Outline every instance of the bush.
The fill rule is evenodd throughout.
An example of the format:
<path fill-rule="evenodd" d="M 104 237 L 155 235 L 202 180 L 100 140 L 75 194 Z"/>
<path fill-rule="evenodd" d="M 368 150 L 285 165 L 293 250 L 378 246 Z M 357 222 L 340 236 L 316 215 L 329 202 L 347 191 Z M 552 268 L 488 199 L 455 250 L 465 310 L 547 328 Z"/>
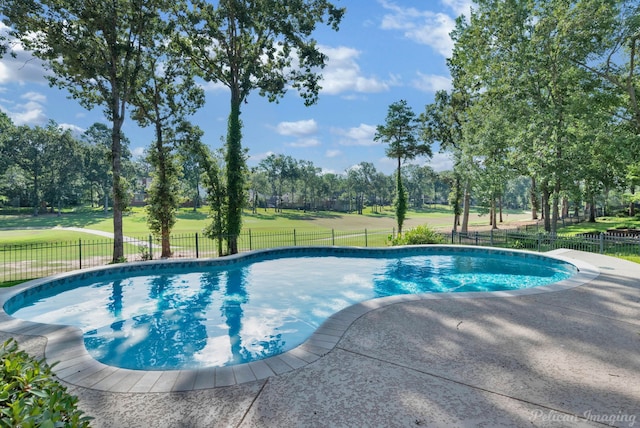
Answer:
<path fill-rule="evenodd" d="M 425 225 L 422 225 L 408 231 L 394 238 L 390 236 L 389 240 L 392 246 L 405 245 L 434 244 L 439 244 L 444 243 L 444 238 L 434 230 Z"/>
<path fill-rule="evenodd" d="M 89 427 L 90 417 L 83 416 L 83 412 L 77 409 L 78 398 L 69 394 L 65 387 L 53 379 L 53 374 L 50 367 L 42 360 L 36 360 L 23 351 L 19 351 L 16 341 L 10 338 L 0 348 L 0 427 Z"/>

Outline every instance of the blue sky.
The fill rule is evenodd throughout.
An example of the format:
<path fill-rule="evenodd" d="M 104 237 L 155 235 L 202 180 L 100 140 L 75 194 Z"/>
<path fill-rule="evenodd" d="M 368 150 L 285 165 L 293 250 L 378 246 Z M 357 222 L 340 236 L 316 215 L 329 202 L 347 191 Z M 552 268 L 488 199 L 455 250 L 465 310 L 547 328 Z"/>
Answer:
<path fill-rule="evenodd" d="M 469 15 L 470 0 L 334 0 L 335 5 L 348 8 L 338 33 L 322 26 L 314 36 L 329 60 L 323 72 L 322 90 L 317 104 L 307 108 L 295 91 L 289 91 L 279 103 L 270 103 L 256 92 L 251 94 L 242 109 L 243 131 L 243 144 L 249 151 L 248 165 L 254 166 L 271 153 L 288 155 L 301 160 L 309 160 L 327 172 L 341 173 L 362 161 L 372 162 L 378 170 L 390 174 L 396 164 L 385 156 L 385 145 L 373 141 L 376 126 L 384 123 L 388 105 L 404 98 L 418 115 L 432 101 L 435 91 L 450 88 L 450 76 L 445 62 L 454 47 L 448 34 L 453 28 L 455 17 L 461 14 Z M 22 50 L 16 60 L 8 56 L 0 60 L 0 109 L 9 115 L 15 124 L 42 125 L 51 119 L 64 126 L 81 132 L 96 122 L 108 123 L 99 107 L 89 111 L 84 109 L 63 90 L 49 87 L 44 77 L 41 63 Z M 191 120 L 205 131 L 204 141 L 213 148 L 219 148 L 226 131 L 226 120 L 229 109 L 229 93 L 223 86 L 204 83 L 207 103 Z M 123 130 L 131 141 L 131 150 L 138 156 L 150 145 L 153 135 L 150 129 L 142 129 L 127 117 Z M 435 152 L 433 159 L 418 159 L 416 163 L 429 165 L 437 171 L 451 169 L 451 162 L 447 155 Z"/>

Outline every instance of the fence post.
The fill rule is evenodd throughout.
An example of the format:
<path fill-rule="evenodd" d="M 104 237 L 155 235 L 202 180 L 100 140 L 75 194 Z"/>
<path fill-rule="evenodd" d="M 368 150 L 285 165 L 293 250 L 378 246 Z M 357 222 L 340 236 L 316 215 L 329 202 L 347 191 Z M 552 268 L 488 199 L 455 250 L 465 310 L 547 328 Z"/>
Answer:
<path fill-rule="evenodd" d="M 490 230 L 490 245 L 493 246 L 494 244 L 494 230 L 492 227 Z"/>
<path fill-rule="evenodd" d="M 196 231 L 195 236 L 195 240 L 196 254 L 196 258 L 199 258 L 199 245 L 198 234 Z"/>
<path fill-rule="evenodd" d="M 296 229 L 293 229 L 293 236 L 294 246 L 297 246 Z"/>
<path fill-rule="evenodd" d="M 249 249 L 251 252 L 252 248 L 252 236 L 251 229 L 248 229 L 249 245 Z"/>
<path fill-rule="evenodd" d="M 79 239 L 79 269 L 82 269 L 82 248 L 81 239 Z"/>
<path fill-rule="evenodd" d="M 368 247 L 368 241 L 367 230 L 366 227 L 364 231 L 365 237 L 365 247 Z"/>
<path fill-rule="evenodd" d="M 477 230 L 475 233 L 475 245 L 478 246 L 479 234 Z"/>
<path fill-rule="evenodd" d="M 332 242 L 332 246 L 335 246 L 335 238 L 334 229 L 332 228 L 331 232 Z"/>
<path fill-rule="evenodd" d="M 451 235 L 451 242 L 452 246 L 454 244 L 454 240 L 455 230 L 452 230 Z"/>
<path fill-rule="evenodd" d="M 605 233 L 601 232 L 599 237 L 600 247 L 600 254 L 603 254 L 604 252 L 604 234 Z"/>
<path fill-rule="evenodd" d="M 541 252 L 541 238 L 542 234 L 540 233 L 538 233 L 537 236 L 538 252 Z"/>
<path fill-rule="evenodd" d="M 153 260 L 153 255 L 152 251 L 153 249 L 152 244 L 152 235 L 149 235 L 148 240 L 149 256 L 149 260 Z"/>

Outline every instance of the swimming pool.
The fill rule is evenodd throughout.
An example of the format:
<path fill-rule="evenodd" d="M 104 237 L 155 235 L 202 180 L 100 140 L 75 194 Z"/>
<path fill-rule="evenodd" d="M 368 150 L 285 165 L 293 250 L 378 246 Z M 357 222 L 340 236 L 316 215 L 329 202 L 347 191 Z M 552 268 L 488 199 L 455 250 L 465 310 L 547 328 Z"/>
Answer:
<path fill-rule="evenodd" d="M 224 259 L 140 263 L 79 273 L 31 287 L 10 298 L 4 305 L 5 311 L 15 317 L 40 323 L 74 325 L 82 330 L 84 345 L 93 358 L 111 366 L 140 370 L 183 370 L 244 364 L 275 356 L 298 347 L 330 316 L 359 302 L 391 296 L 428 293 L 507 291 L 529 289 L 563 281 L 576 273 L 575 266 L 560 260 L 529 253 L 468 247 L 429 246 L 384 249 L 322 248 L 295 248 L 261 251 Z"/>

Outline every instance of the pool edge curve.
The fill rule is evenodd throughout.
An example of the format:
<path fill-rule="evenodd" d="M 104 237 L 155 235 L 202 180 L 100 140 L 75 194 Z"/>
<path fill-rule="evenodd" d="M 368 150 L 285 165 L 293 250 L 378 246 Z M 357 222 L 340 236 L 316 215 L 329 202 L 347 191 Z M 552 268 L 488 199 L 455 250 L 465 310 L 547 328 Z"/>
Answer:
<path fill-rule="evenodd" d="M 57 362 L 54 371 L 58 379 L 73 385 L 102 391 L 139 393 L 158 392 L 177 392 L 231 386 L 264 379 L 298 369 L 314 362 L 333 350 L 350 326 L 362 316 L 371 311 L 394 304 L 421 300 L 517 297 L 571 289 L 590 282 L 599 276 L 600 272 L 595 266 L 579 260 L 562 256 L 567 250 L 560 250 L 544 253 L 488 247 L 480 247 L 485 250 L 530 254 L 562 261 L 577 267 L 577 273 L 569 278 L 552 284 L 516 290 L 484 292 L 430 293 L 397 295 L 367 300 L 350 306 L 335 313 L 328 318 L 300 345 L 284 353 L 253 362 L 229 366 L 185 370 L 151 371 L 124 369 L 104 364 L 92 358 L 84 346 L 82 330 L 73 326 L 45 324 L 13 318 L 5 312 L 5 304 L 15 296 L 27 290 L 55 280 L 98 271 L 107 271 L 123 266 L 115 265 L 73 271 L 25 282 L 7 289 L 0 289 L 0 331 L 12 334 L 28 336 L 40 336 L 46 338 L 45 353 L 46 361 L 50 364 Z M 162 261 L 128 263 L 129 266 L 153 263 L 192 262 L 204 259 L 181 259 Z M 239 254 L 226 258 L 230 262 L 253 255 L 268 252 L 272 249 Z M 465 248 L 479 249 L 474 246 L 460 246 L 438 245 L 430 247 Z M 277 250 L 312 248 L 320 247 L 288 247 Z M 357 249 L 357 247 L 327 247 L 334 248 Z"/>

